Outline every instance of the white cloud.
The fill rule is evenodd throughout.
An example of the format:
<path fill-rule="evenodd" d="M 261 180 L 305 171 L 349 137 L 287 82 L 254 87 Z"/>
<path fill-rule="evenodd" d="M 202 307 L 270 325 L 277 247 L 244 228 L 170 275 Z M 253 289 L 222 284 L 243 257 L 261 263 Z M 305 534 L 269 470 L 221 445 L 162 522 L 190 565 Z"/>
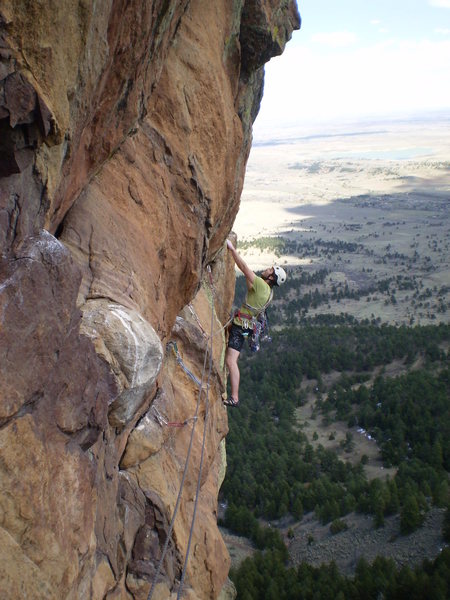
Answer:
<path fill-rule="evenodd" d="M 342 47 L 346 47 L 352 45 L 357 41 L 357 37 L 355 33 L 346 31 L 340 31 L 336 32 L 330 32 L 318 33 L 312 36 L 312 41 L 318 43 L 335 48 Z"/>
<path fill-rule="evenodd" d="M 369 22 L 373 25 L 377 25 L 381 24 L 381 21 L 378 19 L 374 19 Z"/>
<path fill-rule="evenodd" d="M 433 31 L 437 34 L 444 35 L 450 35 L 450 29 L 448 28 L 437 28 Z"/>
<path fill-rule="evenodd" d="M 450 8 L 450 0 L 429 0 L 429 4 L 432 6 L 444 8 Z"/>
<path fill-rule="evenodd" d="M 265 91 L 260 114 L 255 124 L 257 129 L 264 129 L 290 122 L 310 122 L 318 119 L 329 120 L 375 114 L 381 115 L 397 112 L 411 112 L 446 108 L 450 108 L 450 40 L 431 41 L 427 40 L 406 42 L 392 39 L 366 47 L 345 48 L 339 53 L 331 51 L 317 53 L 312 47 L 288 46 L 284 54 L 270 61 L 266 68 L 266 78 Z"/>

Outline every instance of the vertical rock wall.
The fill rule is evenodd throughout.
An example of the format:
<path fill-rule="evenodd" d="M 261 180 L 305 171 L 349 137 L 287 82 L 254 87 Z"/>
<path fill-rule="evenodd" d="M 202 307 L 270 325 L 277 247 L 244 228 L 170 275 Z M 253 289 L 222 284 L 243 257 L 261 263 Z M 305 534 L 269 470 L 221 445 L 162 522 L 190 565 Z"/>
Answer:
<path fill-rule="evenodd" d="M 234 269 L 223 249 L 237 211 L 251 139 L 251 128 L 262 95 L 263 63 L 280 52 L 299 20 L 294 0 L 57 0 L 0 0 L 0 576 L 2 595 L 9 598 L 147 599 L 175 509 L 189 446 L 192 450 L 170 542 L 153 598 L 168 598 L 176 592 L 188 544 L 205 427 L 206 431 L 199 499 L 184 588 L 185 598 L 218 598 L 229 568 L 229 558 L 216 525 L 217 494 L 224 474 L 224 443 L 228 421 L 220 398 L 225 389 L 223 323 L 227 320 L 234 291 Z M 201 398 L 198 387 L 212 327 L 212 362 L 207 361 Z"/>

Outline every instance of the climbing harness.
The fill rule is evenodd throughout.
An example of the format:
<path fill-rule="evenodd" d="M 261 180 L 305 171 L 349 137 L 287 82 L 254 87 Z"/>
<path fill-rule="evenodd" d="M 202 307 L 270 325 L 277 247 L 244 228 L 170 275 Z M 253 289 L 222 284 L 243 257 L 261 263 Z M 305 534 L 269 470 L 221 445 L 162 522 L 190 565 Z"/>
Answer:
<path fill-rule="evenodd" d="M 195 429 L 197 423 L 201 397 L 204 390 L 203 384 L 205 377 L 207 360 L 209 354 L 209 366 L 206 384 L 205 403 L 205 415 L 201 454 L 194 507 L 188 544 L 177 596 L 177 600 L 181 598 L 182 591 L 190 550 L 200 490 L 201 477 L 203 464 L 207 425 L 209 414 L 209 382 L 212 370 L 213 352 L 213 346 L 214 300 L 214 294 L 212 294 L 211 313 L 211 333 L 209 337 L 208 345 L 205 351 L 201 380 L 200 382 L 195 376 L 184 364 L 179 356 L 178 350 L 174 341 L 172 344 L 178 363 L 185 371 L 198 385 L 198 392 L 196 408 L 194 416 L 186 421 L 192 421 L 192 426 L 189 444 L 178 494 L 174 510 L 167 534 L 162 553 L 156 569 L 153 581 L 148 595 L 146 600 L 151 600 L 154 592 L 161 568 L 163 562 L 166 555 L 171 538 L 175 520 L 179 507 L 182 493 L 186 477 L 192 448 Z M 208 264 L 207 269 L 209 275 L 212 286 L 212 278 L 210 266 Z M 155 408 L 155 415 L 159 414 Z M 177 423 L 171 426 L 179 426 Z M 169 425 L 166 419 L 166 425 Z"/>
<path fill-rule="evenodd" d="M 241 320 L 242 326 L 242 334 L 244 337 L 248 337 L 248 343 L 251 352 L 257 352 L 260 348 L 260 340 L 271 341 L 271 339 L 268 334 L 268 320 L 266 314 L 266 310 L 272 299 L 273 295 L 273 291 L 271 288 L 269 298 L 262 308 L 256 308 L 245 302 L 243 304 L 244 307 L 253 312 L 250 314 L 244 313 L 239 310 L 236 311 L 235 316 Z"/>

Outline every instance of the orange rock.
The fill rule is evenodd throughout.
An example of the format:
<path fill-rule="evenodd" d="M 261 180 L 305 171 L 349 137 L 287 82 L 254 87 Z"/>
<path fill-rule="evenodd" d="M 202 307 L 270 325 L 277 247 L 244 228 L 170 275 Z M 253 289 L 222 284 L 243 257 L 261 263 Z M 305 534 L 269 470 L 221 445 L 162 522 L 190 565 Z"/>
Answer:
<path fill-rule="evenodd" d="M 237 214 L 251 139 L 251 128 L 261 100 L 264 62 L 281 51 L 299 21 L 294 0 L 247 0 L 243 2 L 191 0 L 112 0 L 108 3 L 71 2 L 31 3 L 25 0 L 3 0 L 0 10 L 0 436 L 0 556 L 2 591 L 7 597 L 103 598 L 128 600 L 147 597 L 175 507 L 196 413 L 199 387 L 190 372 L 200 381 L 212 322 L 213 345 L 207 404 L 205 387 L 200 399 L 188 467 L 168 555 L 163 564 L 156 594 L 161 598 L 175 597 L 188 545 L 205 427 L 206 431 L 199 501 L 185 581 L 185 598 L 217 598 L 227 577 L 229 557 L 217 527 L 217 495 L 225 471 L 224 440 L 229 425 L 221 399 L 225 387 L 223 327 L 229 317 L 234 291 L 234 265 L 223 246 Z M 186 372 L 166 343 L 175 341 Z M 182 428 L 166 425 L 186 422 Z"/>

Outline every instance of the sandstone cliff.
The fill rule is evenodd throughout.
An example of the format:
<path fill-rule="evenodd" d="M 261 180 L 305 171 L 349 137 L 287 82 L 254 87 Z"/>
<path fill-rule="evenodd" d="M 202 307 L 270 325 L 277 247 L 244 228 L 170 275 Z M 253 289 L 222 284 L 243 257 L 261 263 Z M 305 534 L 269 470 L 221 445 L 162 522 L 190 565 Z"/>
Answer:
<path fill-rule="evenodd" d="M 234 270 L 223 248 L 238 209 L 253 123 L 262 94 L 264 61 L 281 52 L 299 20 L 294 0 L 0 0 L 0 589 L 2 598 L 56 599 L 146 599 L 168 534 L 190 445 L 192 449 L 173 530 L 153 598 L 176 597 L 191 526 L 204 433 L 205 439 L 199 501 L 183 592 L 185 598 L 218 598 L 228 573 L 229 557 L 216 525 L 217 494 L 224 475 L 227 416 L 220 398 L 225 389 L 223 323 L 227 320 L 233 296 Z M 206 361 L 202 395 L 199 390 L 206 350 L 212 338 L 212 362 Z"/>

